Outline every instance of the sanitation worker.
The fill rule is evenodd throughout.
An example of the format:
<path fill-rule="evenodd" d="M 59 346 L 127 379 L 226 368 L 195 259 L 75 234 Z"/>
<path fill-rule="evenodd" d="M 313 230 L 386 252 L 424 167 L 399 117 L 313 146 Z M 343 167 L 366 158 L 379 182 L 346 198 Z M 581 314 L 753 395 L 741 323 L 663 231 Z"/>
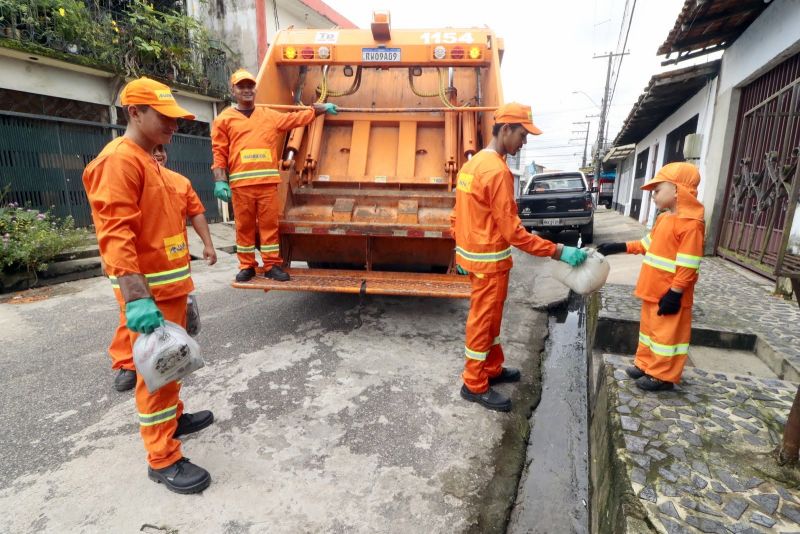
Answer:
<path fill-rule="evenodd" d="M 110 142 L 83 172 L 83 181 L 90 204 L 101 256 L 123 313 L 132 344 L 138 334 L 151 332 L 168 320 L 186 327 L 187 295 L 194 287 L 190 274 L 189 253 L 185 235 L 185 216 L 181 207 L 187 202 L 152 156 L 155 145 L 168 143 L 177 128 L 177 118 L 194 119 L 193 115 L 179 106 L 167 86 L 147 78 L 139 78 L 123 87 L 120 100 L 128 120 L 125 134 Z M 148 391 L 141 376 L 137 375 L 135 396 L 141 434 L 147 454 L 149 478 L 178 493 L 197 493 L 208 487 L 211 481 L 210 473 L 183 457 L 179 436 L 199 431 L 214 422 L 211 411 L 185 413 L 179 396 L 181 384 L 173 382 L 152 393 Z"/>
<path fill-rule="evenodd" d="M 653 179 L 640 188 L 652 192 L 652 199 L 657 208 L 664 211 L 658 216 L 651 232 L 641 240 L 624 243 L 609 243 L 600 245 L 597 250 L 604 255 L 620 253 L 645 254 L 634 294 L 642 300 L 639 341 L 634 364 L 625 370 L 641 390 L 652 391 L 671 390 L 680 380 L 688 353 L 691 331 L 693 295 L 704 247 L 704 207 L 696 197 L 700 176 L 697 167 L 689 163 L 677 162 L 662 167 Z"/>
<path fill-rule="evenodd" d="M 520 370 L 503 366 L 504 356 L 500 338 L 502 316 L 509 283 L 509 272 L 512 267 L 512 246 L 535 256 L 549 257 L 576 266 L 586 259 L 584 250 L 551 242 L 528 232 L 522 225 L 518 216 L 513 187 L 513 177 L 505 161 L 505 155 L 515 155 L 526 142 L 528 134 L 538 135 L 542 132 L 532 123 L 531 107 L 516 103 L 510 103 L 500 107 L 494 114 L 493 138 L 487 147 L 476 154 L 463 166 L 458 175 L 453 223 L 457 269 L 462 274 L 468 274 L 472 285 L 469 314 L 466 325 L 465 362 L 461 395 L 466 400 L 478 403 L 491 410 L 506 411 L 511 410 L 511 399 L 490 386 L 500 383 L 520 381 Z"/>
<path fill-rule="evenodd" d="M 187 178 L 166 168 L 168 156 L 164 144 L 158 144 L 153 150 L 153 157 L 162 167 L 162 172 L 164 176 L 172 185 L 176 191 L 182 220 L 190 219 L 193 228 L 204 244 L 203 256 L 209 266 L 216 263 L 217 258 L 207 221 L 204 215 L 205 209 L 190 182 Z M 121 307 L 120 316 L 120 321 L 108 351 L 112 360 L 112 369 L 118 370 L 113 386 L 118 391 L 126 391 L 134 388 L 136 384 L 136 373 L 133 359 L 131 337 L 127 327 L 124 311 L 124 302 L 120 302 Z M 184 235 L 186 238 L 186 227 L 184 223 Z"/>
<path fill-rule="evenodd" d="M 289 113 L 280 113 L 265 107 L 255 107 L 256 78 L 245 69 L 238 69 L 231 77 L 230 81 L 236 105 L 225 109 L 214 121 L 212 127 L 213 172 L 215 183 L 214 195 L 225 202 L 233 201 L 236 230 L 236 244 L 239 268 L 235 281 L 246 282 L 255 276 L 257 263 L 255 256 L 257 229 L 260 242 L 259 247 L 266 277 L 279 281 L 287 281 L 291 278 L 281 267 L 282 261 L 279 248 L 278 219 L 280 206 L 277 187 L 280 182 L 278 166 L 282 156 L 279 144 L 282 134 L 296 127 L 307 125 L 318 115 L 325 113 L 337 114 L 336 106 L 330 103 L 314 104 L 313 109 Z"/>

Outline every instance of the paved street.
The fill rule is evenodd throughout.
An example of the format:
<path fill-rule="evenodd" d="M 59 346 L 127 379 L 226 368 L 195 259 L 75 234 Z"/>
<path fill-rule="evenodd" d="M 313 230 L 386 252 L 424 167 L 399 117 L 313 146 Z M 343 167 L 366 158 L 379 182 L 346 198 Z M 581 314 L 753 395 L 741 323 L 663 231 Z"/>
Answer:
<path fill-rule="evenodd" d="M 502 336 L 510 364 L 523 367 L 525 381 L 517 386 L 500 386 L 514 397 L 514 412 L 501 415 L 462 401 L 458 394 L 467 301 L 369 297 L 360 312 L 358 297 L 332 294 L 258 293 L 228 287 L 236 259 L 222 252 L 217 267 L 193 264 L 202 317 L 201 345 L 207 366 L 184 381 L 183 395 L 187 410 L 212 409 L 216 424 L 186 439 L 183 453 L 212 472 L 213 485 L 199 496 L 179 496 L 148 480 L 132 394 L 111 390 L 112 372 L 105 350 L 118 317 L 107 280 L 99 278 L 66 284 L 41 292 L 49 298 L 6 301 L 0 305 L 0 415 L 4 423 L 0 441 L 0 508 L 16 512 L 0 516 L 1 532 L 157 532 L 154 528 L 185 532 L 497 532 L 512 501 L 524 456 L 527 417 L 538 398 L 537 364 L 546 333 L 547 315 L 532 308 L 565 299 L 565 289 L 547 277 L 546 259 L 518 258 Z"/>

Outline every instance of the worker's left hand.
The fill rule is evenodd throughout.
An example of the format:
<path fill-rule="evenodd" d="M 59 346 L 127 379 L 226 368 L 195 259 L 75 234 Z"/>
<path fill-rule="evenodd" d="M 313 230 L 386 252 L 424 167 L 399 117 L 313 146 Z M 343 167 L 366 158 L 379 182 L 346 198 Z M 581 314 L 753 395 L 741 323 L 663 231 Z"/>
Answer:
<path fill-rule="evenodd" d="M 673 315 L 678 313 L 681 308 L 681 303 L 682 293 L 679 293 L 670 289 L 664 295 L 659 301 L 659 308 L 657 314 L 658 316 L 667 315 Z"/>
<path fill-rule="evenodd" d="M 230 187 L 228 183 L 223 181 L 216 181 L 214 185 L 214 196 L 220 200 L 226 202 L 230 202 L 232 194 Z"/>
<path fill-rule="evenodd" d="M 577 247 L 564 246 L 560 256 L 559 260 L 564 262 L 568 264 L 573 267 L 575 267 L 581 264 L 585 261 L 587 256 L 585 250 L 576 248 Z"/>
<path fill-rule="evenodd" d="M 214 265 L 217 261 L 217 257 L 216 252 L 213 245 L 208 245 L 204 247 L 203 256 L 209 266 Z"/>
<path fill-rule="evenodd" d="M 331 103 L 315 103 L 314 107 L 318 115 L 324 113 L 335 115 L 338 114 L 338 108 L 335 104 Z"/>

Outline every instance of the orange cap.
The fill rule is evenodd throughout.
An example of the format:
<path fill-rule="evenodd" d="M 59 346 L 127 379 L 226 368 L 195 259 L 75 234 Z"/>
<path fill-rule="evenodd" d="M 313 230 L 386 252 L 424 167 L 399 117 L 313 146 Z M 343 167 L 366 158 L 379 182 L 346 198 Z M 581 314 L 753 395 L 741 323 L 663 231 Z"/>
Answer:
<path fill-rule="evenodd" d="M 539 135 L 543 132 L 539 128 L 535 126 L 532 120 L 532 111 L 530 106 L 526 106 L 520 103 L 512 102 L 499 107 L 494 113 L 494 118 L 496 123 L 514 124 L 521 124 L 530 134 Z"/>
<path fill-rule="evenodd" d="M 175 100 L 170 88 L 168 86 L 156 81 L 145 77 L 141 77 L 128 83 L 123 89 L 120 98 L 121 105 L 146 105 L 154 109 L 163 115 L 173 118 L 182 118 L 191 120 L 195 119 L 195 116 L 178 105 Z"/>
<path fill-rule="evenodd" d="M 255 77 L 248 71 L 242 68 L 240 68 L 231 75 L 230 81 L 231 85 L 236 85 L 242 81 L 248 80 L 256 83 Z"/>
<path fill-rule="evenodd" d="M 694 164 L 683 162 L 673 162 L 662 167 L 658 172 L 655 177 L 640 187 L 641 190 L 653 190 L 660 182 L 669 182 L 677 185 L 686 187 L 689 192 L 696 196 L 700 178 L 699 169 Z"/>

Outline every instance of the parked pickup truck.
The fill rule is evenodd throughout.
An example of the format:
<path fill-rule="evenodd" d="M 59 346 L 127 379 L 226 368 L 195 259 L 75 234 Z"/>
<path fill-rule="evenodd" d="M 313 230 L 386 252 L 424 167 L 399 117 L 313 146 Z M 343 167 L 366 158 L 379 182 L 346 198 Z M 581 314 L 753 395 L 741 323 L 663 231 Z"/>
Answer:
<path fill-rule="evenodd" d="M 579 231 L 583 244 L 592 243 L 594 206 L 591 191 L 585 176 L 580 172 L 575 172 L 557 172 L 534 175 L 522 195 L 518 200 L 518 212 L 524 227 L 528 229 L 553 233 L 557 233 L 563 230 Z"/>

